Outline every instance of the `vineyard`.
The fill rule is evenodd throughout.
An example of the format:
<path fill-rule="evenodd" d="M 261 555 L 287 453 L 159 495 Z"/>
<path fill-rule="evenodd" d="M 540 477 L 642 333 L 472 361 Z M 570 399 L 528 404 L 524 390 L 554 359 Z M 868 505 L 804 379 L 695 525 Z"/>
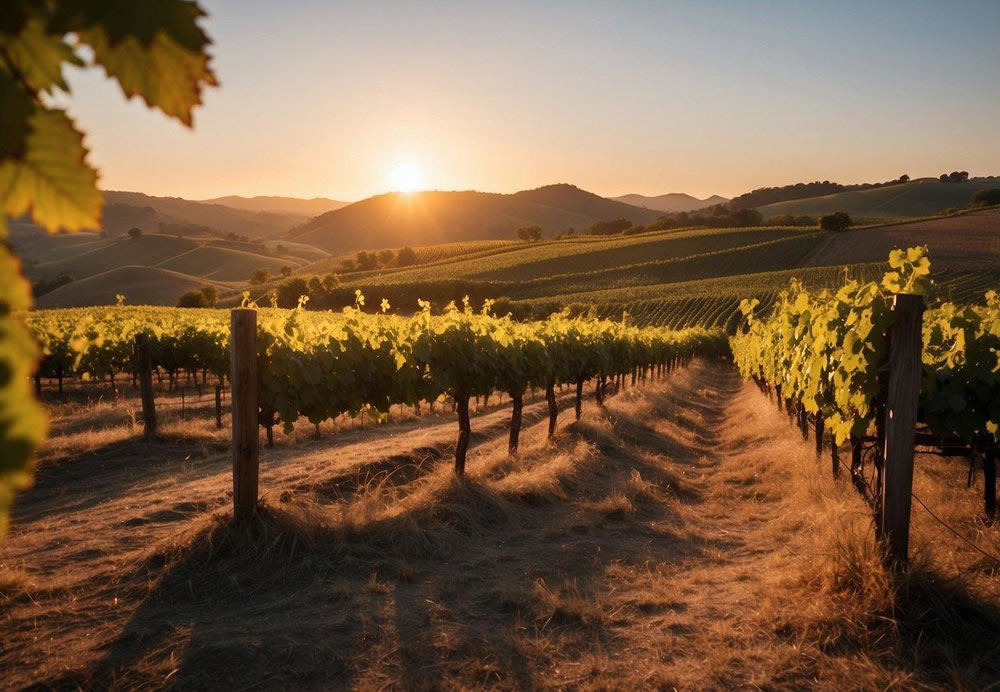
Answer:
<path fill-rule="evenodd" d="M 262 309 L 254 333 L 260 420 L 270 442 L 278 422 L 289 432 L 301 417 L 316 425 L 344 414 L 384 416 L 396 405 L 415 407 L 449 397 L 457 408 L 461 430 L 468 431 L 468 399 L 499 392 L 510 396 L 514 406 L 510 449 L 516 450 L 519 407 L 526 389 L 545 389 L 555 423 L 554 386 L 575 385 L 578 416 L 584 382 L 597 377 L 596 393 L 600 401 L 609 378 L 616 384 L 636 375 L 699 355 L 720 356 L 727 348 L 723 333 L 696 329 L 679 331 L 632 327 L 620 322 L 554 316 L 544 322 L 522 323 L 489 314 L 489 303 L 479 312 L 449 304 L 441 314 L 432 315 L 430 303 L 422 302 L 422 310 L 410 318 L 386 314 L 363 313 L 364 296 L 358 292 L 358 306 L 336 313 Z M 142 377 L 136 354 L 137 335 L 149 353 L 149 368 L 172 387 L 183 376 L 206 385 L 211 375 L 218 391 L 229 375 L 232 358 L 228 313 L 224 311 L 119 306 L 114 308 L 71 309 L 33 312 L 27 322 L 45 354 L 34 379 L 40 394 L 43 378 L 56 380 L 60 392 L 66 376 L 88 381 L 107 379 L 113 389 L 118 376 Z M 464 464 L 464 448 L 459 444 L 456 464 Z M 221 427 L 221 402 L 218 396 L 216 416 Z"/>
<path fill-rule="evenodd" d="M 850 476 L 855 486 L 877 509 L 881 503 L 886 462 L 887 390 L 891 372 L 888 366 L 892 330 L 899 319 L 899 298 L 925 294 L 930 286 L 930 262 L 924 247 L 891 252 L 888 271 L 880 283 L 851 280 L 835 290 L 810 291 L 794 280 L 767 311 L 755 300 L 741 304 L 747 323 L 730 341 L 734 360 L 743 375 L 754 379 L 800 426 L 805 436 L 812 425 L 819 455 L 826 431 L 830 434 L 833 475 L 840 474 L 839 447 L 849 442 L 851 455 Z M 914 409 L 919 432 L 909 440 L 937 448 L 943 454 L 968 456 L 971 460 L 970 483 L 977 459 L 981 459 L 984 472 L 984 509 L 989 518 L 997 515 L 996 480 L 998 425 L 1000 418 L 1000 296 L 992 290 L 985 295 L 985 306 L 963 306 L 945 303 L 924 312 L 921 324 L 919 307 L 916 312 L 919 383 Z"/>

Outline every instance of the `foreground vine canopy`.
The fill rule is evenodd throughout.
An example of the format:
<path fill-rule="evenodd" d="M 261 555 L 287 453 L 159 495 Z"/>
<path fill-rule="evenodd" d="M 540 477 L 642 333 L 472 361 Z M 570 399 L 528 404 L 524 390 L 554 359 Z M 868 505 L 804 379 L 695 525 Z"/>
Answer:
<path fill-rule="evenodd" d="M 202 88 L 217 84 L 206 51 L 210 41 L 197 24 L 204 13 L 196 3 L 183 0 L 146 0 L 140 4 L 114 0 L 5 0 L 0 11 L 0 536 L 6 531 L 8 511 L 15 492 L 30 484 L 32 459 L 47 433 L 44 413 L 32 396 L 27 382 L 39 354 L 17 313 L 30 307 L 30 288 L 22 273 L 19 261 L 3 241 L 8 237 L 7 219 L 30 213 L 35 223 L 51 232 L 99 227 L 103 198 L 97 187 L 97 173 L 87 162 L 83 136 L 63 109 L 48 106 L 54 96 L 70 92 L 63 76 L 63 66 L 100 67 L 119 84 L 127 97 L 139 96 L 149 105 L 190 127 L 193 107 L 200 103 Z"/>
<path fill-rule="evenodd" d="M 925 247 L 891 252 L 888 271 L 880 283 L 848 281 L 837 291 L 810 292 L 794 280 L 765 318 L 756 316 L 757 301 L 744 301 L 742 308 L 747 324 L 730 342 L 734 359 L 742 374 L 780 388 L 781 396 L 801 403 L 809 413 L 823 415 L 838 443 L 864 435 L 875 418 L 874 398 L 879 394 L 879 372 L 887 357 L 886 332 L 892 321 L 892 295 L 898 293 L 926 293 L 930 278 L 930 260 Z M 958 306 L 947 302 L 926 311 L 923 317 L 923 373 L 920 397 L 920 421 L 933 433 L 943 438 L 956 437 L 970 444 L 996 438 L 1000 419 L 1000 298 L 995 291 L 989 291 L 982 305 Z"/>

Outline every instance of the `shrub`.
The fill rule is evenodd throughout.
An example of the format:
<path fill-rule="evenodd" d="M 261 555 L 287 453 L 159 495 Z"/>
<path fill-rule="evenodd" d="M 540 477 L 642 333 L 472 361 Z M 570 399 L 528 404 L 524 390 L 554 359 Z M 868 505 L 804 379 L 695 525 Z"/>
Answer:
<path fill-rule="evenodd" d="M 201 288 L 200 292 L 204 297 L 207 307 L 215 307 L 218 301 L 219 294 L 217 287 L 210 285 L 208 285 Z"/>
<path fill-rule="evenodd" d="M 268 268 L 261 268 L 256 270 L 251 274 L 250 283 L 256 285 L 266 283 L 270 278 L 270 274 Z"/>
<path fill-rule="evenodd" d="M 839 232 L 845 230 L 854 223 L 846 212 L 838 211 L 831 214 L 822 216 L 819 220 L 819 225 L 822 230 L 834 232 Z"/>
<path fill-rule="evenodd" d="M 128 229 L 127 235 L 132 239 L 136 239 L 142 236 L 142 229 L 135 227 Z"/>
<path fill-rule="evenodd" d="M 188 308 L 201 308 L 210 307 L 207 303 L 205 295 L 200 291 L 189 291 L 181 295 L 177 303 L 177 307 Z"/>
<path fill-rule="evenodd" d="M 300 277 L 296 277 L 280 285 L 277 291 L 277 306 L 284 308 L 292 308 L 297 306 L 300 296 L 309 295 L 309 288 L 306 280 Z"/>
<path fill-rule="evenodd" d="M 972 203 L 977 206 L 987 206 L 1000 205 L 1000 188 L 991 188 L 977 191 L 972 197 Z"/>
<path fill-rule="evenodd" d="M 417 263 L 417 255 L 412 247 L 407 246 L 400 249 L 397 254 L 396 261 L 397 266 L 402 267 L 413 265 Z"/>

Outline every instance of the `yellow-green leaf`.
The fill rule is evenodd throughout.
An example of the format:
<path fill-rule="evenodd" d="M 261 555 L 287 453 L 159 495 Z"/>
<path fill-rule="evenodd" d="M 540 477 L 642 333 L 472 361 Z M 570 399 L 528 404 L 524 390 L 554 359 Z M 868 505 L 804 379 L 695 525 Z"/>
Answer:
<path fill-rule="evenodd" d="M 29 121 L 30 131 L 27 140 L 27 150 L 22 160 L 7 160 L 0 162 L 0 213 L 15 217 L 31 211 L 36 222 L 49 231 L 97 228 L 100 224 L 103 195 L 96 187 L 97 173 L 86 162 L 82 136 L 74 127 L 64 111 L 38 106 Z"/>

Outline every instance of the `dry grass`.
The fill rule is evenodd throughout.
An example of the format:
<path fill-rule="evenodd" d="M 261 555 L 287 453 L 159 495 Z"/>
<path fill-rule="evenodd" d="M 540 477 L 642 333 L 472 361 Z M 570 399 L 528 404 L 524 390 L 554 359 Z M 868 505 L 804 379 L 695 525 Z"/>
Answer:
<path fill-rule="evenodd" d="M 646 390 L 627 390 L 574 423 L 567 405 L 556 440 L 545 440 L 544 402 L 527 405 L 520 455 L 506 455 L 506 410 L 494 408 L 473 420 L 476 442 L 465 481 L 453 478 L 447 459 L 455 427 L 447 414 L 328 435 L 280 440 L 262 459 L 263 510 L 256 519 L 233 523 L 229 509 L 228 455 L 210 447 L 221 439 L 214 430 L 172 431 L 149 443 L 128 436 L 69 465 L 57 461 L 19 505 L 12 534 L 0 549 L 0 609 L 6 624 L 0 663 L 6 686 L 85 687 L 542 688 L 611 689 L 756 687 L 777 688 L 984 688 L 1000 677 L 997 574 L 915 515 L 915 569 L 902 581 L 885 573 L 873 548 L 865 508 L 847 484 L 833 484 L 826 469 L 762 396 L 719 365 L 697 364 Z M 997 530 L 978 521 L 972 492 L 949 481 L 964 470 L 921 459 L 916 492 L 984 545 L 997 544 Z"/>

